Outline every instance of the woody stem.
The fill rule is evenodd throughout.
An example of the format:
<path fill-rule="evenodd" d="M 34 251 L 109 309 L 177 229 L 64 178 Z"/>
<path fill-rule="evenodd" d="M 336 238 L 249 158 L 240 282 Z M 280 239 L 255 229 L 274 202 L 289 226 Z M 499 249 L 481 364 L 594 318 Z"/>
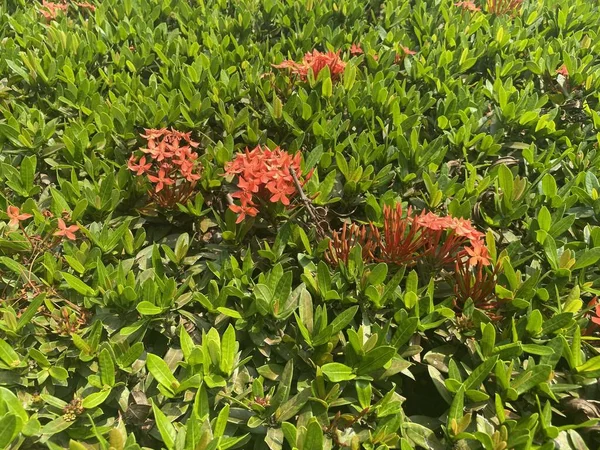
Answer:
<path fill-rule="evenodd" d="M 290 166 L 289 171 L 292 176 L 296 189 L 299 195 L 300 199 L 304 204 L 315 224 L 318 235 L 322 238 L 326 235 L 315 213 L 311 203 L 307 196 L 305 194 L 300 184 L 297 176 L 294 169 Z"/>

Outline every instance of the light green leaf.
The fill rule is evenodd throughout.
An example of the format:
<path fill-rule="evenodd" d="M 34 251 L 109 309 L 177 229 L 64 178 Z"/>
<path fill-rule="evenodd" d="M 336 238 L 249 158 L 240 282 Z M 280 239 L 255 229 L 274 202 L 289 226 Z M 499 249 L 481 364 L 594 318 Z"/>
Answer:
<path fill-rule="evenodd" d="M 340 363 L 328 363 L 320 367 L 323 373 L 331 382 L 337 383 L 335 382 L 348 381 L 353 379 L 357 376 L 353 373 L 352 368 Z"/>

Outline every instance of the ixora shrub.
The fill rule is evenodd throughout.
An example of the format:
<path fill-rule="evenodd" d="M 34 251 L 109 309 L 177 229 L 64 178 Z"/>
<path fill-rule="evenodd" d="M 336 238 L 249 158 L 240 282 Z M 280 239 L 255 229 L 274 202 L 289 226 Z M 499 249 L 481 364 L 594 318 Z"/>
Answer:
<path fill-rule="evenodd" d="M 298 1 L 6 0 L 0 8 L 0 449 L 190 450 L 449 449 L 519 450 L 594 449 L 600 448 L 600 197 L 600 39 L 600 6 L 587 0 Z"/>

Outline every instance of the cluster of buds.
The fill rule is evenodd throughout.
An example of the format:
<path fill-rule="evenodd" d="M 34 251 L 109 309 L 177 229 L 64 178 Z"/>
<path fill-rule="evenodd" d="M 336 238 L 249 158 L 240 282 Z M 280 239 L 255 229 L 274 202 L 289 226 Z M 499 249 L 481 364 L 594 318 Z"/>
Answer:
<path fill-rule="evenodd" d="M 280 203 L 286 206 L 290 206 L 290 200 L 297 192 L 296 180 L 300 187 L 308 180 L 310 174 L 305 177 L 303 181 L 299 180 L 301 156 L 300 151 L 293 156 L 277 147 L 273 150 L 259 146 L 252 150 L 246 149 L 245 153 L 239 153 L 234 160 L 228 163 L 225 168 L 225 176 L 237 176 L 237 184 L 238 190 L 230 196 L 239 200 L 240 204 L 231 203 L 230 209 L 239 216 L 236 223 L 243 221 L 246 216 L 256 216 L 259 211 L 257 207 L 267 202 Z"/>
<path fill-rule="evenodd" d="M 71 311 L 66 307 L 64 307 L 59 310 L 54 310 L 51 314 L 50 324 L 52 328 L 58 335 L 65 336 L 69 336 L 79 331 L 81 327 L 85 326 L 89 318 L 89 314 L 86 310 Z"/>
<path fill-rule="evenodd" d="M 352 249 L 359 245 L 362 250 L 362 258 L 367 261 L 372 259 L 372 252 L 374 251 L 375 243 L 368 228 L 363 226 L 359 226 L 355 224 L 348 225 L 344 222 L 341 232 L 334 231 L 330 240 L 328 249 L 325 253 L 325 257 L 328 262 L 333 265 L 337 265 L 341 262 L 347 263 Z"/>
<path fill-rule="evenodd" d="M 84 411 L 82 398 L 76 397 L 67 405 L 63 409 L 63 419 L 68 422 L 72 422 L 72 421 L 76 420 L 77 416 L 81 415 Z"/>
<path fill-rule="evenodd" d="M 40 12 L 46 20 L 54 20 L 61 13 L 66 13 L 69 7 L 69 4 L 67 0 L 60 0 L 57 2 L 42 0 Z M 96 6 L 88 2 L 72 2 L 72 5 L 74 5 L 79 9 L 88 10 L 86 11 L 95 12 Z"/>
<path fill-rule="evenodd" d="M 523 2 L 523 0 L 487 0 L 487 12 L 491 14 L 498 15 L 503 15 L 508 14 L 513 16 L 519 13 Z"/>
<path fill-rule="evenodd" d="M 198 154 L 191 149 L 196 148 L 200 145 L 191 139 L 191 132 L 185 133 L 174 130 L 164 129 L 145 129 L 145 134 L 140 135 L 147 140 L 147 147 L 141 149 L 142 155 L 132 154 L 128 162 L 128 168 L 138 176 L 142 176 L 153 185 L 148 191 L 149 196 L 155 201 L 158 206 L 165 208 L 173 208 L 179 203 L 185 203 L 194 194 L 194 190 L 203 168 L 198 160 Z"/>
<path fill-rule="evenodd" d="M 343 226 L 341 233 L 335 232 L 329 242 L 329 247 L 325 253 L 326 260 L 333 265 L 346 264 L 353 248 L 360 244 L 362 251 L 362 257 L 365 262 L 381 262 L 409 267 L 420 264 L 436 269 L 454 270 L 455 276 L 454 288 L 456 309 L 461 309 L 465 301 L 470 297 L 476 306 L 490 313 L 499 306 L 494 299 L 494 292 L 498 267 L 490 271 L 491 262 L 488 250 L 483 240 L 484 234 L 474 228 L 470 220 L 448 216 L 440 216 L 430 212 L 426 213 L 414 214 L 410 207 L 405 214 L 400 203 L 394 207 L 384 206 L 382 230 L 373 223 L 361 226 L 354 224 Z"/>
<path fill-rule="evenodd" d="M 394 60 L 395 65 L 402 62 L 407 55 L 415 55 L 416 53 L 415 51 L 411 50 L 406 46 L 400 45 L 400 52 L 396 52 Z M 365 53 L 362 48 L 359 44 L 352 44 L 350 50 L 350 55 L 355 56 Z M 380 55 L 374 54 L 373 57 L 374 60 L 378 60 Z"/>
<path fill-rule="evenodd" d="M 434 266 L 447 267 L 453 265 L 458 257 L 468 257 L 470 261 L 479 262 L 484 265 L 490 265 L 488 252 L 482 240 L 484 235 L 473 227 L 469 220 L 450 216 L 439 216 L 433 213 L 414 214 L 410 207 L 405 214 L 400 203 L 393 208 L 385 205 L 383 213 L 384 218 L 382 230 L 373 223 L 360 227 L 353 224 L 350 228 L 351 232 L 347 233 L 345 224 L 341 235 L 335 232 L 329 246 L 328 260 L 336 264 L 339 260 L 347 263 L 347 256 L 356 244 L 365 245 L 367 260 L 407 266 L 413 266 L 420 262 L 428 262 Z"/>
<path fill-rule="evenodd" d="M 312 71 L 314 77 L 316 78 L 321 70 L 328 66 L 333 81 L 339 78 L 345 69 L 346 63 L 339 57 L 340 51 L 336 52 L 329 51 L 325 53 L 313 49 L 312 53 L 308 51 L 300 63 L 290 60 L 284 60 L 281 64 L 273 65 L 274 68 L 283 69 L 290 69 L 291 73 L 298 75 L 303 82 L 307 80 L 309 71 Z"/>
<path fill-rule="evenodd" d="M 254 400 L 254 404 L 255 403 L 265 408 L 269 406 L 270 406 L 270 402 L 271 398 L 270 395 L 266 395 L 265 397 L 255 396 Z"/>

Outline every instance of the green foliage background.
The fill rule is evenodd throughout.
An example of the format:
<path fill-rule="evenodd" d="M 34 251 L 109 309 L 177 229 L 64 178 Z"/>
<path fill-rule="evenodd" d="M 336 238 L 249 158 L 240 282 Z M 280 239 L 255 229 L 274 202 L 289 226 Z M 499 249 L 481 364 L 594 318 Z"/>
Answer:
<path fill-rule="evenodd" d="M 0 230 L 0 337 L 0 443 L 7 448 L 223 449 L 418 448 L 552 449 L 598 447 L 593 410 L 597 405 L 600 362 L 588 302 L 598 292 L 600 129 L 600 10 L 594 1 L 527 0 L 518 14 L 501 16 L 461 10 L 450 1 L 102 0 L 93 14 L 73 8 L 50 23 L 41 18 L 38 2 L 7 0 L 0 7 L 0 210 L 12 204 L 35 216 L 29 231 L 43 226 L 42 210 L 67 214 L 83 228 L 77 245 L 66 242 L 54 252 L 32 258 L 20 234 Z M 487 234 L 493 256 L 506 259 L 495 292 L 506 303 L 501 321 L 493 322 L 471 306 L 459 315 L 452 309 L 452 293 L 446 281 L 379 264 L 364 265 L 356 252 L 346 271 L 327 266 L 321 257 L 326 244 L 318 240 L 309 217 L 280 215 L 270 221 L 236 223 L 224 200 L 230 186 L 221 173 L 236 152 L 259 144 L 302 152 L 305 171 L 316 168 L 306 190 L 334 230 L 345 220 L 382 222 L 382 207 L 401 200 L 417 208 L 470 219 Z M 140 148 L 143 129 L 167 127 L 193 132 L 205 169 L 197 198 L 174 212 L 140 210 L 147 198 L 125 165 L 132 151 Z M 348 64 L 340 82 L 332 83 L 327 70 L 304 84 L 270 66 L 288 58 L 298 61 L 311 49 L 338 51 Z M 395 64 L 402 45 L 417 52 Z M 350 44 L 359 42 L 366 54 L 350 57 Z M 563 63 L 570 76 L 556 75 Z"/>

